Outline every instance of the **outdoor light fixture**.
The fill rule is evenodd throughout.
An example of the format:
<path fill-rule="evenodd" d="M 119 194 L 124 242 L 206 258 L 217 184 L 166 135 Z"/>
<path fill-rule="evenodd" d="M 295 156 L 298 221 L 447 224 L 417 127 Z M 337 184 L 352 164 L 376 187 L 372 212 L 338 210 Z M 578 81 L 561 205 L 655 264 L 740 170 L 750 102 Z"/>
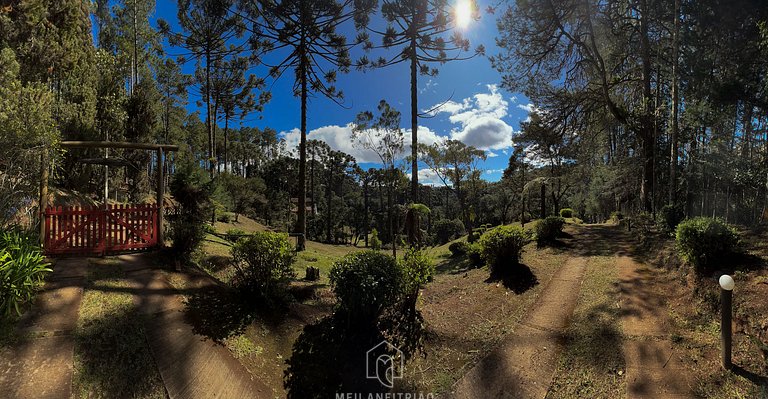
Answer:
<path fill-rule="evenodd" d="M 735 283 L 732 277 L 728 275 L 722 275 L 719 279 L 719 283 L 721 287 L 721 302 L 722 306 L 721 313 L 721 357 L 723 369 L 731 369 L 732 365 L 731 357 L 732 349 L 732 292 L 735 286 Z"/>

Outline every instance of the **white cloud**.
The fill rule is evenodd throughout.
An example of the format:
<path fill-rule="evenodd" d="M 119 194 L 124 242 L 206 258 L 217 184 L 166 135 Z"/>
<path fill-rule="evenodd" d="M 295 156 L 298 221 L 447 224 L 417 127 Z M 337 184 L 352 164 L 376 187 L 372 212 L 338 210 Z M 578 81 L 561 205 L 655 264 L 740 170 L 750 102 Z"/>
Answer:
<path fill-rule="evenodd" d="M 435 172 L 431 169 L 425 168 L 427 169 L 419 169 L 418 173 L 419 183 L 420 184 L 432 186 L 443 185 L 443 182 L 439 178 Z M 408 174 L 409 179 L 411 174 Z"/>
<path fill-rule="evenodd" d="M 358 163 L 380 163 L 380 159 L 375 152 L 362 148 L 352 137 L 353 124 L 350 123 L 345 126 L 331 125 L 322 127 L 309 131 L 307 135 L 308 140 L 318 140 L 326 142 L 332 149 L 344 152 L 351 155 L 356 159 Z M 298 148 L 300 140 L 300 131 L 297 127 L 289 131 L 281 132 L 280 135 L 285 141 L 287 150 L 295 157 L 298 153 Z M 430 145 L 438 141 L 443 139 L 427 127 L 419 126 L 418 135 L 418 142 Z M 404 148 L 401 154 L 401 159 L 411 153 L 411 129 L 403 129 L 404 144 Z"/>
<path fill-rule="evenodd" d="M 488 158 L 492 158 L 500 156 L 498 154 L 493 152 L 494 151 L 487 151 L 486 153 L 486 157 Z"/>
<path fill-rule="evenodd" d="M 483 150 L 501 150 L 510 147 L 514 129 L 502 119 L 508 115 L 509 102 L 503 98 L 496 85 L 487 85 L 488 93 L 478 93 L 469 98 L 465 98 L 461 102 L 449 101 L 433 110 L 431 114 L 448 113 L 450 123 L 460 125 L 450 131 L 450 138 L 458 140 Z"/>
<path fill-rule="evenodd" d="M 499 174 L 504 172 L 504 169 L 488 169 L 484 171 L 486 172 L 484 173 L 489 174 Z"/>

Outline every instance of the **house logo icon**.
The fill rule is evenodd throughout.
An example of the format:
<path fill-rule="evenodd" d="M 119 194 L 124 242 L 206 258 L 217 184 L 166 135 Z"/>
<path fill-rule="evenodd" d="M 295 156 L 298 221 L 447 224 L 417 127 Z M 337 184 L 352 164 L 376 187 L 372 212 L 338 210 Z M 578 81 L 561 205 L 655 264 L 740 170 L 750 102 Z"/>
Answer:
<path fill-rule="evenodd" d="M 394 380 L 403 378 L 404 362 L 403 353 L 396 347 L 384 339 L 366 352 L 366 377 L 369 379 L 377 379 L 384 387 L 391 388 L 394 386 Z"/>

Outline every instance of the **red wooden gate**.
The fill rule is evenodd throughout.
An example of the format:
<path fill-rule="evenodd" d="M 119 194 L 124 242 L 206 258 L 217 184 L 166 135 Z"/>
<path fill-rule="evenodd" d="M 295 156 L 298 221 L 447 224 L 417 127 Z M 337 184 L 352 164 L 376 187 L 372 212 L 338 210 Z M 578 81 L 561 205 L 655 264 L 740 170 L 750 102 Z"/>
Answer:
<path fill-rule="evenodd" d="M 99 255 L 137 250 L 144 250 L 155 247 L 158 243 L 157 228 L 158 207 L 154 205 L 143 204 L 139 205 L 115 205 L 84 207 L 48 207 L 45 212 L 45 229 L 44 250 L 47 255 L 77 254 L 82 255 Z"/>

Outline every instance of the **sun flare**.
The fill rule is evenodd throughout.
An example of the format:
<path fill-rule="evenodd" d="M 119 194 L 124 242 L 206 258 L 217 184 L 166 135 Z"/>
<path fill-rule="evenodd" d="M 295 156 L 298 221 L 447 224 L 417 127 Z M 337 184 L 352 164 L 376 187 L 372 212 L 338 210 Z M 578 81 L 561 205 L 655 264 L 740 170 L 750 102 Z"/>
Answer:
<path fill-rule="evenodd" d="M 455 10 L 456 23 L 458 27 L 463 29 L 468 26 L 472 19 L 472 7 L 470 1 L 466 0 L 458 0 Z"/>

